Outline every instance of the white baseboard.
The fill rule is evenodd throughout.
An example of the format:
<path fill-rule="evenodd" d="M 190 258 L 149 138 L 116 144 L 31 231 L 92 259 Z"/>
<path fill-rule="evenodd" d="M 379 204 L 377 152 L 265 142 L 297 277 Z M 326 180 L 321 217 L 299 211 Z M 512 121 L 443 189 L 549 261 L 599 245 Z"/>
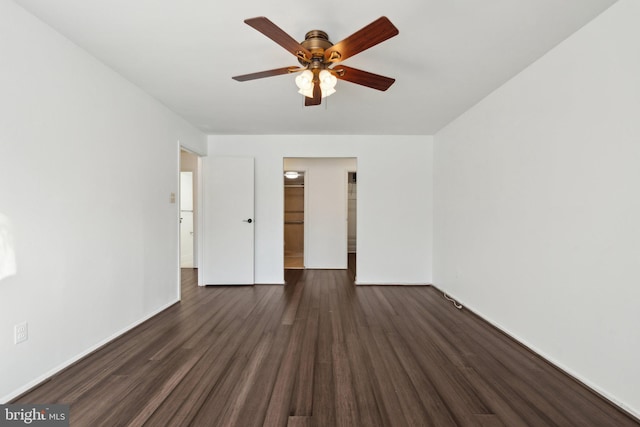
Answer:
<path fill-rule="evenodd" d="M 57 366 L 51 370 L 31 381 L 23 386 L 0 398 L 0 403 L 4 404 L 21 395 L 68 367 L 102 347 L 127 332 L 165 310 L 180 301 L 176 300 L 162 306 L 149 314 L 94 345 L 77 355 Z"/>
<path fill-rule="evenodd" d="M 357 281 L 353 282 L 357 285 L 370 286 L 379 286 L 377 285 L 384 286 L 429 286 L 432 284 L 428 283 L 424 283 L 404 282 L 363 282 L 355 280 Z"/>

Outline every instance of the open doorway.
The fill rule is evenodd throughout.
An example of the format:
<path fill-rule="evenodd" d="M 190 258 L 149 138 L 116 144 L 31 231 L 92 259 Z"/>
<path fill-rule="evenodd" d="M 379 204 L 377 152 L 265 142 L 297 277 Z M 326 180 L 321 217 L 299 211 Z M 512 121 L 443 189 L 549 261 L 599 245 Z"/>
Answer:
<path fill-rule="evenodd" d="M 284 265 L 285 269 L 304 269 L 304 225 L 305 203 L 305 175 L 304 171 L 299 171 L 287 170 L 284 174 Z"/>
<path fill-rule="evenodd" d="M 198 156 L 181 149 L 180 152 L 180 268 L 197 268 L 197 206 L 198 202 L 197 193 Z"/>
<path fill-rule="evenodd" d="M 357 239 L 357 174 L 354 170 L 353 172 L 347 172 L 347 180 L 348 184 L 347 193 L 347 228 L 348 264 L 348 268 L 355 279 L 356 265 Z"/>
<path fill-rule="evenodd" d="M 284 234 L 285 260 L 290 260 L 294 250 L 303 261 L 302 265 L 298 264 L 297 268 L 316 269 L 349 269 L 348 238 L 348 172 L 356 172 L 357 158 L 283 158 L 283 172 L 298 172 L 298 182 L 293 181 L 293 173 L 290 180 L 285 179 L 285 193 L 297 192 L 297 207 L 285 207 L 285 230 Z M 287 229 L 292 230 L 297 227 L 300 236 L 297 241 L 302 247 L 293 246 Z M 285 196 L 286 205 L 294 198 Z M 292 188 L 295 184 L 299 188 Z M 355 252 L 355 244 L 352 248 Z"/>
<path fill-rule="evenodd" d="M 180 268 L 194 268 L 194 221 L 193 198 L 193 172 L 189 171 L 181 171 L 180 174 Z"/>

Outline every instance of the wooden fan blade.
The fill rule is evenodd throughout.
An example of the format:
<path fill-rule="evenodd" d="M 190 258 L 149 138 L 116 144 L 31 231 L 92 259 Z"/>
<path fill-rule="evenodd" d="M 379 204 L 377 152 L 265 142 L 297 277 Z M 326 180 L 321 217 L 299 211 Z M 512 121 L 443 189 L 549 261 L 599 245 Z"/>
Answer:
<path fill-rule="evenodd" d="M 314 78 L 313 98 L 305 97 L 305 106 L 308 106 L 321 105 L 322 93 L 319 80 L 316 78 L 315 80 Z"/>
<path fill-rule="evenodd" d="M 297 57 L 306 61 L 310 62 L 312 55 L 310 51 L 304 47 L 289 35 L 271 21 L 265 17 L 257 17 L 255 18 L 246 19 L 244 22 L 269 38 Z"/>
<path fill-rule="evenodd" d="M 335 62 L 342 61 L 384 41 L 400 33 L 399 31 L 387 18 L 383 16 L 341 41 L 326 50 L 324 54 L 325 62 Z"/>
<path fill-rule="evenodd" d="M 395 79 L 346 66 L 340 65 L 331 70 L 338 79 L 361 85 L 382 91 L 386 91 L 395 81 Z"/>
<path fill-rule="evenodd" d="M 240 82 L 268 77 L 285 74 L 288 74 L 292 72 L 298 71 L 298 67 L 293 66 L 291 67 L 286 67 L 253 73 L 237 76 L 231 78 L 235 80 Z"/>

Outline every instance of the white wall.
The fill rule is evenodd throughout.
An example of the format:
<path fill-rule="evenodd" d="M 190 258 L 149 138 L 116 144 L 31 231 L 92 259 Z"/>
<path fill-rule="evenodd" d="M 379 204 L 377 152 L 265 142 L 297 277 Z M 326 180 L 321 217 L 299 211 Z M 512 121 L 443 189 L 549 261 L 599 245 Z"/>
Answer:
<path fill-rule="evenodd" d="M 640 1 L 622 0 L 436 135 L 435 140 L 435 194 L 434 284 L 457 297 L 460 301 L 636 415 L 640 414 L 640 248 L 640 135 Z"/>
<path fill-rule="evenodd" d="M 178 295 L 177 204 L 169 204 L 169 194 L 178 192 L 178 142 L 198 152 L 206 153 L 206 138 L 152 99 L 10 1 L 0 1 L 0 187 L 0 214 L 10 219 L 16 255 L 17 274 L 0 280 L 0 402 L 6 401 L 72 360 L 175 301 Z M 13 325 L 23 321 L 29 322 L 29 341 L 17 345 L 13 343 Z"/>
<path fill-rule="evenodd" d="M 304 158 L 284 159 L 284 170 L 305 171 L 305 195 L 307 204 L 305 214 L 305 268 L 342 269 L 348 269 L 347 250 L 347 177 L 348 171 L 356 171 L 356 159 L 320 158 L 310 159 Z"/>
<path fill-rule="evenodd" d="M 257 283 L 283 283 L 283 157 L 357 157 L 358 179 L 358 250 L 357 277 L 359 283 L 431 283 L 432 213 L 432 136 L 312 136 L 308 135 L 226 136 L 209 136 L 209 155 L 230 156 L 251 156 L 255 158 L 255 279 Z"/>

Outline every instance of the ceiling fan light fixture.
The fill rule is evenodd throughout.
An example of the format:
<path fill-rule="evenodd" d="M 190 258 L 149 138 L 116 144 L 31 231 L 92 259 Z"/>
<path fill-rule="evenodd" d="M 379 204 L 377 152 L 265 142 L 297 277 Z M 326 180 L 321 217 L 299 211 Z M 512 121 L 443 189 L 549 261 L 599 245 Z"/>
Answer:
<path fill-rule="evenodd" d="M 305 70 L 296 77 L 295 81 L 297 86 L 300 90 L 300 93 L 307 90 L 312 91 L 313 87 L 313 73 L 309 70 Z"/>
<path fill-rule="evenodd" d="M 337 78 L 329 71 L 325 69 L 325 70 L 320 71 L 319 76 L 320 81 L 321 83 L 321 87 L 323 86 L 327 88 L 334 88 L 337 82 Z"/>
<path fill-rule="evenodd" d="M 322 98 L 325 98 L 331 95 L 337 91 L 333 87 L 328 87 L 325 88 L 321 83 L 321 88 Z M 313 98 L 313 89 L 312 87 L 308 89 L 301 89 L 297 92 L 309 98 Z"/>
<path fill-rule="evenodd" d="M 322 93 L 322 97 L 324 98 L 329 96 L 336 92 L 335 88 L 337 81 L 337 79 L 332 73 L 325 69 L 325 70 L 320 71 L 319 75 L 320 85 Z"/>
<path fill-rule="evenodd" d="M 306 97 L 313 98 L 313 96 L 312 89 L 310 88 L 308 89 L 302 89 L 298 90 L 298 93 L 301 94 Z"/>
<path fill-rule="evenodd" d="M 326 88 L 322 86 L 322 83 L 321 86 L 322 98 L 325 98 L 331 95 L 337 91 L 332 87 L 328 87 Z"/>
<path fill-rule="evenodd" d="M 299 93 L 309 98 L 313 98 L 314 76 L 312 71 L 307 69 L 298 75 L 295 79 L 296 84 L 298 88 L 298 93 Z M 327 70 L 320 70 L 319 76 L 320 86 L 323 98 L 327 97 L 336 92 L 334 88 L 337 82 L 337 78 L 332 73 Z"/>
<path fill-rule="evenodd" d="M 309 98 L 313 98 L 313 72 L 309 70 L 305 70 L 299 75 L 295 79 L 297 85 L 299 89 L 297 92 Z M 335 87 L 337 79 L 332 73 L 327 70 L 322 70 L 319 74 L 320 87 L 322 94 L 322 98 L 326 98 L 336 92 Z"/>

